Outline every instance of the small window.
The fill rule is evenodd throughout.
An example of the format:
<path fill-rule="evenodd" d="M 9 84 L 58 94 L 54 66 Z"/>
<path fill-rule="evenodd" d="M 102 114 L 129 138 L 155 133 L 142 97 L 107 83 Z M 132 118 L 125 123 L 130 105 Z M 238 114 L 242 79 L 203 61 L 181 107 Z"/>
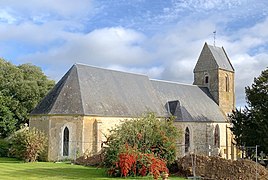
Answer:
<path fill-rule="evenodd" d="M 226 92 L 229 92 L 229 78 L 227 74 L 225 77 L 225 82 Z"/>
<path fill-rule="evenodd" d="M 69 130 L 66 126 L 64 130 L 63 141 L 63 156 L 69 156 Z"/>
<path fill-rule="evenodd" d="M 208 84 L 209 82 L 209 77 L 206 73 L 205 78 L 205 84 Z"/>
<path fill-rule="evenodd" d="M 217 124 L 215 128 L 214 135 L 214 145 L 216 148 L 220 148 L 220 140 L 219 129 L 219 125 Z"/>
<path fill-rule="evenodd" d="M 207 76 L 205 76 L 205 83 L 207 84 L 209 81 L 209 77 Z"/>
<path fill-rule="evenodd" d="M 185 153 L 189 152 L 190 142 L 190 132 L 188 126 L 185 131 Z"/>

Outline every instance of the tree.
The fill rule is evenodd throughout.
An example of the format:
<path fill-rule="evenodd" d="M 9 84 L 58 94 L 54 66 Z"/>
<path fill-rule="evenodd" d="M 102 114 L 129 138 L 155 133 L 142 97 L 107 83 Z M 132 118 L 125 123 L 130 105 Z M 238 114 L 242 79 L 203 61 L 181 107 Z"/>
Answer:
<path fill-rule="evenodd" d="M 31 64 L 25 64 L 16 66 L 8 62 L 3 59 L 0 59 L 0 122 L 0 138 L 6 137 L 16 130 L 19 129 L 22 124 L 28 123 L 29 118 L 29 114 L 37 104 L 54 85 L 54 81 L 48 79 L 44 74 L 40 68 L 35 66 Z"/>
<path fill-rule="evenodd" d="M 0 93 L 0 132 L 2 137 L 6 137 L 10 135 L 10 133 L 15 131 L 16 127 L 16 120 L 14 119 L 13 114 L 9 107 L 10 107 L 12 103 L 11 103 L 12 101 L 10 97 L 3 96 L 1 92 Z"/>
<path fill-rule="evenodd" d="M 238 110 L 234 111 L 230 118 L 232 125 L 231 129 L 235 136 L 236 143 L 240 146 L 251 146 L 260 145 L 260 150 L 268 153 L 268 138 L 267 134 L 268 130 L 268 68 L 266 68 L 259 77 L 255 78 L 253 83 L 250 88 L 249 86 L 245 88 L 246 98 L 248 106 L 246 106 L 244 110 Z"/>
<path fill-rule="evenodd" d="M 141 117 L 126 121 L 112 130 L 107 138 L 107 142 L 105 142 L 106 147 L 105 150 L 105 158 L 104 162 L 106 166 L 110 168 L 111 174 L 115 175 L 115 172 L 118 172 L 116 168 L 120 167 L 121 158 L 124 157 L 123 159 L 128 160 L 136 165 L 138 170 L 134 166 L 134 174 L 140 170 L 143 171 L 147 163 L 147 168 L 152 169 L 153 166 L 149 168 L 149 164 L 153 165 L 151 161 L 161 164 L 162 162 L 173 163 L 176 157 L 176 143 L 180 136 L 180 133 L 173 123 L 173 119 L 160 119 L 156 117 L 154 113 L 149 113 Z M 139 158 L 145 161 L 145 158 L 151 162 L 144 162 L 139 164 L 135 161 L 140 161 Z M 129 173 L 124 173 L 123 172 L 124 176 Z M 114 165 L 119 163 L 119 166 Z M 126 164 L 124 160 L 124 164 Z M 121 172 L 122 174 L 122 167 Z"/>

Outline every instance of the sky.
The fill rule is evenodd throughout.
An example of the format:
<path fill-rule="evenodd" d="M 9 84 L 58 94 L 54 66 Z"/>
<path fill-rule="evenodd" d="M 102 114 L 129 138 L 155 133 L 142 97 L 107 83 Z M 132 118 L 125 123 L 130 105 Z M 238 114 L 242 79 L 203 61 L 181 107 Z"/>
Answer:
<path fill-rule="evenodd" d="M 214 31 L 216 31 L 215 40 L 216 46 L 224 47 L 235 69 L 236 103 L 237 107 L 242 107 L 246 105 L 244 89 L 252 84 L 254 77 L 258 76 L 268 65 L 268 1 L 264 0 L 75 0 L 26 0 L 22 1 L 14 0 L 0 0 L 0 57 L 17 65 L 27 63 L 31 63 L 42 68 L 43 72 L 51 79 L 58 81 L 75 62 L 100 67 L 148 75 L 151 78 L 172 81 L 189 84 L 193 84 L 193 69 L 205 42 L 214 45 Z"/>

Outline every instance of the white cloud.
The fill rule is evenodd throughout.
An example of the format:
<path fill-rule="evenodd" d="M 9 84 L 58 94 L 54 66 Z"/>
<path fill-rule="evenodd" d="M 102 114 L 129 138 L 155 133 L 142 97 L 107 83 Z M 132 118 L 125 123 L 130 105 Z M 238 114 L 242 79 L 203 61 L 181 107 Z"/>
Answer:
<path fill-rule="evenodd" d="M 90 15 L 94 13 L 92 6 L 92 1 L 88 0 L 77 1 L 51 0 L 41 1 L 29 0 L 23 1 L 9 0 L 8 3 L 0 0 L 0 40 L 9 42 L 14 41 L 30 46 L 42 46 L 46 47 L 49 45 L 53 45 L 54 41 L 63 40 L 68 36 L 72 36 L 71 32 L 77 32 L 79 33 L 83 31 L 85 27 L 84 21 L 90 19 Z"/>
<path fill-rule="evenodd" d="M 232 8 L 235 6 L 241 5 L 242 2 L 239 0 L 203 0 L 178 0 L 173 2 L 176 2 L 174 3 L 177 9 L 178 8 L 184 8 L 198 10 L 206 10 L 228 8 Z"/>
<path fill-rule="evenodd" d="M 31 60 L 34 64 L 45 65 L 49 65 L 53 67 L 56 63 L 58 69 L 60 65 L 66 70 L 66 67 L 76 62 L 85 63 L 90 65 L 94 65 L 106 67 L 110 65 L 131 66 L 144 67 L 145 63 L 150 63 L 152 60 L 152 56 L 147 51 L 142 48 L 142 45 L 145 39 L 144 35 L 133 30 L 127 29 L 120 27 L 116 27 L 112 28 L 107 28 L 95 30 L 87 34 L 65 34 L 65 36 L 58 36 L 64 38 L 65 42 L 62 46 L 52 48 L 47 51 L 43 52 L 38 52 L 24 56 L 20 57 L 20 62 L 25 62 Z M 65 66 L 62 64 L 66 64 Z"/>
<path fill-rule="evenodd" d="M 64 22 L 51 21 L 51 22 L 44 24 L 40 25 L 34 24 L 30 22 L 26 22 L 19 24 L 9 24 L 11 25 L 0 24 L 0 40 L 3 41 L 17 41 L 21 43 L 29 44 L 34 45 L 45 45 L 54 41 L 58 39 L 64 38 L 68 32 L 63 31 L 64 27 L 68 25 L 68 23 Z"/>
<path fill-rule="evenodd" d="M 126 72 L 130 72 L 138 74 L 146 75 L 150 77 L 150 78 L 159 79 L 159 77 L 161 77 L 164 70 L 165 69 L 161 66 L 157 67 L 157 66 L 145 68 L 146 67 L 142 68 L 144 67 L 138 68 L 131 68 L 125 67 L 118 65 L 111 65 L 105 68 L 121 71 Z"/>
<path fill-rule="evenodd" d="M 8 24 L 12 24 L 16 22 L 16 18 L 9 13 L 5 10 L 4 9 L 0 9 L 0 22 L 3 22 Z"/>
<path fill-rule="evenodd" d="M 79 34 L 65 37 L 66 42 L 63 46 L 52 49 L 48 52 L 41 53 L 38 54 L 39 58 L 43 59 L 40 55 L 45 57 L 49 57 L 53 63 L 52 57 L 56 58 L 60 61 L 74 61 L 81 61 L 85 63 L 94 64 L 109 64 L 114 63 L 139 65 L 144 63 L 144 59 L 150 59 L 149 55 L 141 48 L 139 44 L 143 42 L 143 35 L 136 32 L 132 30 L 126 29 L 119 27 L 113 28 L 108 28 L 96 30 L 87 34 Z M 37 59 L 35 55 L 33 55 L 33 59 Z M 49 60 L 44 59 L 45 63 Z"/>
<path fill-rule="evenodd" d="M 254 77 L 258 77 L 263 70 L 267 67 L 268 67 L 268 60 L 267 62 L 268 57 L 268 53 L 263 53 L 255 56 L 251 56 L 247 54 L 238 54 L 232 57 L 234 59 L 233 63 L 236 69 L 236 79 L 235 83 L 236 87 L 237 103 L 238 106 L 243 106 L 245 98 L 245 87 L 247 86 L 251 86 L 252 82 L 253 84 Z"/>
<path fill-rule="evenodd" d="M 265 45 L 268 41 L 268 31 L 266 30 L 268 25 L 268 17 L 267 17 L 262 21 L 258 23 L 257 22 L 254 26 L 247 28 L 242 28 L 235 32 L 231 34 L 226 35 L 219 38 L 219 39 L 223 40 L 219 43 L 223 43 L 222 44 L 230 49 L 229 52 L 230 52 L 235 55 L 238 54 L 244 54 L 251 53 L 251 50 L 257 48 L 260 46 Z"/>
<path fill-rule="evenodd" d="M 267 29 L 268 23 L 268 18 L 267 16 L 265 20 L 258 23 L 254 26 L 248 29 L 247 30 L 249 31 L 245 32 L 247 31 L 245 30 L 243 30 L 239 33 L 242 33 L 257 37 L 266 38 L 268 37 L 268 33 Z"/>

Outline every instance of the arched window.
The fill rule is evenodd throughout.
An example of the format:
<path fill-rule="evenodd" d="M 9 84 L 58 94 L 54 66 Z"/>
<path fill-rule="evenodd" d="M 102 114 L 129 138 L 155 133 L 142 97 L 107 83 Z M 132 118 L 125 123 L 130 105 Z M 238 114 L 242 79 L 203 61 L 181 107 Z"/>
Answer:
<path fill-rule="evenodd" d="M 185 152 L 186 154 L 189 150 L 190 144 L 190 132 L 188 126 L 185 131 Z"/>
<path fill-rule="evenodd" d="M 218 148 L 220 148 L 220 140 L 219 129 L 219 125 L 217 124 L 215 128 L 214 135 L 214 146 Z"/>
<path fill-rule="evenodd" d="M 69 154 L 69 130 L 66 126 L 63 133 L 63 156 L 68 156 Z"/>
<path fill-rule="evenodd" d="M 226 89 L 226 92 L 229 92 L 229 78 L 227 74 L 225 76 L 225 83 L 226 87 L 225 85 Z"/>

